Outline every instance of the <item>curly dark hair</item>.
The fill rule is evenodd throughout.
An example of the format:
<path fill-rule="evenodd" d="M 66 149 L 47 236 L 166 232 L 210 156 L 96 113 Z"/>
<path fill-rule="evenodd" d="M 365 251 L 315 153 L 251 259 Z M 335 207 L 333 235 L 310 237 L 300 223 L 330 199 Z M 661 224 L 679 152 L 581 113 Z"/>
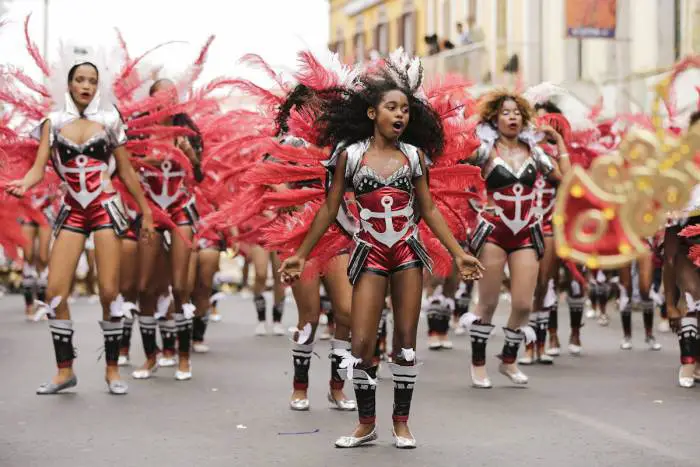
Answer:
<path fill-rule="evenodd" d="M 534 111 L 529 103 L 525 98 L 518 94 L 505 89 L 497 89 L 485 95 L 480 102 L 479 109 L 480 120 L 485 123 L 493 124 L 497 117 L 504 102 L 510 100 L 515 102 L 521 114 L 524 128 L 532 121 Z"/>
<path fill-rule="evenodd" d="M 367 112 L 370 107 L 377 107 L 386 93 L 395 90 L 403 92 L 407 97 L 409 105 L 409 122 L 400 138 L 403 142 L 416 146 L 432 158 L 440 155 L 444 147 L 444 131 L 440 117 L 428 102 L 414 96 L 403 83 L 399 83 L 387 72 L 379 72 L 379 74 L 362 76 L 353 88 L 337 88 L 320 91 L 321 102 L 320 113 L 316 121 L 320 131 L 318 145 L 335 147 L 339 144 L 350 145 L 374 136 L 374 122 L 368 118 Z"/>
<path fill-rule="evenodd" d="M 288 121 L 293 108 L 302 113 L 305 110 L 310 111 L 310 109 L 306 109 L 311 101 L 315 96 L 314 90 L 302 84 L 299 84 L 287 95 L 284 102 L 278 107 L 277 114 L 275 118 L 277 136 L 285 134 L 289 131 Z"/>
<path fill-rule="evenodd" d="M 691 127 L 700 120 L 700 110 L 699 110 L 692 113 L 689 120 L 689 127 Z"/>
<path fill-rule="evenodd" d="M 554 103 L 549 100 L 543 102 L 537 103 L 534 107 L 535 111 L 542 109 L 547 113 L 559 114 L 563 114 L 562 110 Z"/>

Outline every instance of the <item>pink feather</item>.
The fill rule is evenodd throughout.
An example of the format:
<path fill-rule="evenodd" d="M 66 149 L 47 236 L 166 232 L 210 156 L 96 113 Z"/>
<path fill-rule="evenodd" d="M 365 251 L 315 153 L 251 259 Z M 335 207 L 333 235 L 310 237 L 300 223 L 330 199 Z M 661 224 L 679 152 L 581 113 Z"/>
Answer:
<path fill-rule="evenodd" d="M 38 46 L 31 39 L 29 33 L 29 22 L 31 17 L 31 13 L 25 18 L 24 28 L 24 32 L 27 50 L 35 63 L 46 77 L 50 77 L 51 73 L 50 69 L 44 58 L 39 51 Z"/>

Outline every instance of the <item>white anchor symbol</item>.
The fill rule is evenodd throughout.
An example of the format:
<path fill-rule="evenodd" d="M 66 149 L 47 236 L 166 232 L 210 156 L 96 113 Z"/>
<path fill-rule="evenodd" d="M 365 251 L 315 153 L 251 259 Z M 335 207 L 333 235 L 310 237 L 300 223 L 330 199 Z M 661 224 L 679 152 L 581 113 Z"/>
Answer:
<path fill-rule="evenodd" d="M 370 233 L 376 240 L 390 248 L 403 237 L 413 225 L 410 221 L 399 231 L 395 231 L 393 223 L 393 219 L 399 217 L 404 217 L 411 220 L 413 214 L 412 199 L 403 209 L 392 211 L 394 201 L 391 196 L 386 195 L 381 198 L 381 203 L 384 208 L 384 213 L 377 213 L 364 208 L 360 212 L 361 222 L 363 229 Z M 371 219 L 385 219 L 385 232 L 377 232 L 369 221 Z"/>
<path fill-rule="evenodd" d="M 555 202 L 554 194 L 555 196 L 556 192 L 555 188 L 546 189 L 545 187 L 546 185 L 544 179 L 538 179 L 535 184 L 537 191 L 536 201 L 535 206 L 536 215 L 544 217 L 553 209 Z M 544 207 L 544 195 L 550 195 L 550 199 L 548 204 Z"/>
<path fill-rule="evenodd" d="M 161 173 L 148 171 L 144 172 L 144 177 L 156 177 L 162 174 L 163 180 L 160 192 L 160 194 L 156 194 L 151 188 L 150 184 L 146 184 L 147 191 L 153 200 L 163 209 L 167 209 L 180 195 L 179 190 L 176 190 L 172 196 L 168 195 L 169 181 L 174 178 L 185 176 L 185 172 L 181 171 L 171 172 L 172 168 L 172 163 L 166 159 L 161 165 Z"/>
<path fill-rule="evenodd" d="M 502 206 L 496 206 L 495 211 L 507 227 L 515 234 L 519 232 L 528 225 L 534 213 L 532 209 L 528 209 L 527 216 L 522 219 L 523 202 L 528 201 L 533 201 L 536 195 L 535 191 L 530 192 L 527 196 L 522 196 L 524 189 L 522 184 L 518 183 L 513 186 L 513 196 L 505 195 L 499 192 L 493 193 L 493 199 L 497 201 L 506 201 L 514 203 L 515 211 L 513 219 L 508 218 L 504 213 Z"/>
<path fill-rule="evenodd" d="M 63 164 L 59 157 L 57 160 L 61 174 L 78 174 L 80 190 L 76 192 L 70 184 L 66 184 L 67 189 L 74 199 L 84 208 L 85 208 L 102 193 L 102 184 L 94 191 L 90 191 L 87 186 L 87 173 L 100 172 L 110 169 L 108 165 L 104 163 L 90 167 L 87 166 L 88 162 L 88 157 L 84 155 L 79 155 L 74 159 L 77 166 L 76 168 L 70 168 Z"/>

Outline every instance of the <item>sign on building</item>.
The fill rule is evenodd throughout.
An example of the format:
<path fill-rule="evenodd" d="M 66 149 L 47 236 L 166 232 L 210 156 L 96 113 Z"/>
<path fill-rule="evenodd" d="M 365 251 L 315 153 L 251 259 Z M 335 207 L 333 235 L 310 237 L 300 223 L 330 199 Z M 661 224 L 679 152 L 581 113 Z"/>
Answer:
<path fill-rule="evenodd" d="M 571 38 L 615 38 L 617 0 L 566 0 L 566 24 L 567 36 Z"/>

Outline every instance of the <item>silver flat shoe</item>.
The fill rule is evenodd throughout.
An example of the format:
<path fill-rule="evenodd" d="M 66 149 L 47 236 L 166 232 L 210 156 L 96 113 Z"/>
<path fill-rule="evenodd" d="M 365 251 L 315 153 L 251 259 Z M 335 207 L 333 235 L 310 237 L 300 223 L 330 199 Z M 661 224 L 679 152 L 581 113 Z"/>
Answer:
<path fill-rule="evenodd" d="M 176 358 L 174 357 L 160 357 L 158 360 L 158 366 L 163 368 L 176 366 L 177 362 Z"/>
<path fill-rule="evenodd" d="M 330 408 L 342 411 L 353 411 L 357 410 L 357 404 L 355 400 L 348 399 L 338 400 L 334 399 L 330 392 L 327 396 Z"/>
<path fill-rule="evenodd" d="M 499 364 L 499 372 L 510 379 L 512 383 L 519 385 L 524 385 L 528 383 L 528 377 L 523 372 L 516 368 L 516 371 L 510 373 L 508 366 L 504 364 Z"/>
<path fill-rule="evenodd" d="M 110 382 L 108 380 L 107 382 L 109 393 L 115 395 L 126 395 L 128 392 L 128 385 L 122 380 L 115 380 Z"/>
<path fill-rule="evenodd" d="M 120 355 L 118 358 L 118 366 L 122 367 L 125 366 L 129 366 L 131 363 L 129 357 L 125 355 Z"/>
<path fill-rule="evenodd" d="M 294 411 L 308 411 L 310 408 L 310 403 L 308 398 L 304 399 L 295 399 L 290 401 L 290 409 Z"/>
<path fill-rule="evenodd" d="M 144 379 L 149 379 L 156 373 L 159 366 L 156 364 L 153 368 L 149 369 L 138 369 L 132 372 L 132 378 L 141 380 Z"/>
<path fill-rule="evenodd" d="M 345 436 L 338 438 L 335 443 L 335 446 L 339 448 L 352 448 L 356 447 L 373 442 L 378 438 L 377 432 L 375 427 L 371 433 L 363 437 Z"/>
<path fill-rule="evenodd" d="M 680 387 L 687 388 L 693 388 L 695 385 L 695 381 L 694 377 L 687 377 L 683 376 L 683 370 L 682 365 L 678 373 L 678 382 Z"/>
<path fill-rule="evenodd" d="M 177 370 L 174 377 L 176 381 L 187 381 L 192 379 L 192 372 L 191 367 L 189 371 L 185 371 Z"/>
<path fill-rule="evenodd" d="M 392 433 L 394 440 L 395 447 L 399 449 L 414 449 L 418 446 L 415 438 L 410 438 L 402 437 L 397 435 L 393 429 Z"/>
<path fill-rule="evenodd" d="M 470 370 L 472 382 L 473 387 L 481 389 L 485 389 L 492 388 L 492 383 L 488 376 L 481 380 L 476 377 L 474 370 L 474 366 L 471 366 Z"/>
<path fill-rule="evenodd" d="M 40 385 L 38 389 L 36 390 L 36 394 L 41 395 L 49 395 L 56 394 L 61 391 L 76 386 L 78 381 L 75 375 L 73 377 L 66 381 L 60 384 L 55 384 L 50 382 Z"/>

